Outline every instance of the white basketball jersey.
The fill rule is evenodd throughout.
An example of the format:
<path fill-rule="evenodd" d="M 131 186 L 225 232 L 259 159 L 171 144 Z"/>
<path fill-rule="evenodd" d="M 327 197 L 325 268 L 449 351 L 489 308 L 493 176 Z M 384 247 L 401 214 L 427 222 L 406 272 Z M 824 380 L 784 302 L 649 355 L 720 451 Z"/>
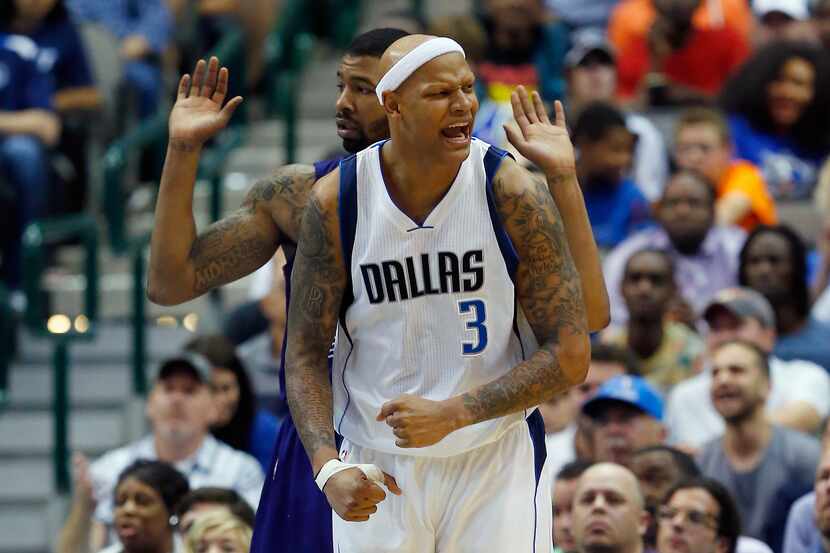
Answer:
<path fill-rule="evenodd" d="M 390 426 L 375 419 L 383 404 L 405 393 L 433 400 L 445 400 L 501 377 L 537 349 L 537 343 L 518 304 L 513 280 L 518 259 L 494 205 L 490 182 L 506 152 L 474 138 L 469 153 L 447 193 L 421 225 L 416 224 L 392 202 L 383 179 L 380 156 L 383 143 L 379 143 L 341 162 L 339 212 L 345 262 L 351 279 L 338 326 L 333 367 L 334 421 L 336 431 L 357 445 L 389 453 L 437 457 L 456 455 L 498 439 L 510 425 L 525 419 L 523 412 L 473 425 L 452 433 L 437 444 L 424 448 L 398 448 Z"/>

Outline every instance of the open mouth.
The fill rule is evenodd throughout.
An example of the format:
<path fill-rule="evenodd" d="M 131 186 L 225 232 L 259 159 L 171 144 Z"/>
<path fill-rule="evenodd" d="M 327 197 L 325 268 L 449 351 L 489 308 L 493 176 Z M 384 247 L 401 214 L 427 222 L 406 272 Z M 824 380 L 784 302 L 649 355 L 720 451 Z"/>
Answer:
<path fill-rule="evenodd" d="M 139 528 L 136 524 L 131 521 L 124 521 L 116 524 L 116 532 L 122 541 L 128 540 L 137 536 Z"/>
<path fill-rule="evenodd" d="M 470 142 L 471 134 L 471 123 L 458 123 L 444 128 L 441 131 L 442 136 L 449 142 L 454 144 L 465 145 Z"/>
<path fill-rule="evenodd" d="M 353 138 L 359 134 L 359 126 L 354 122 L 350 120 L 343 118 L 336 118 L 336 128 L 338 135 L 342 138 Z"/>

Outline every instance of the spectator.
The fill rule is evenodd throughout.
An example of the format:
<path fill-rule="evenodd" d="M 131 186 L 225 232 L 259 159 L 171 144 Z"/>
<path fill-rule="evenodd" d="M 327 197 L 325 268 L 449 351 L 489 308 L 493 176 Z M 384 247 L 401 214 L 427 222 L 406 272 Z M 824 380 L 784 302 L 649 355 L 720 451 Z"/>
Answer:
<path fill-rule="evenodd" d="M 681 296 L 691 307 L 692 313 L 700 313 L 714 295 L 722 289 L 736 285 L 738 269 L 738 254 L 746 236 L 740 229 L 715 225 L 714 216 L 714 196 L 712 188 L 705 179 L 698 174 L 680 171 L 671 177 L 655 210 L 658 226 L 635 234 L 622 243 L 607 256 L 604 263 L 604 272 L 609 291 L 620 290 L 626 260 L 635 252 L 644 249 L 661 249 L 667 251 L 674 262 L 676 282 Z M 621 325 L 626 323 L 629 315 L 621 294 L 610 294 L 612 324 Z"/>
<path fill-rule="evenodd" d="M 93 497 L 87 498 L 77 493 L 71 510 L 80 512 L 96 501 L 90 541 L 95 551 L 107 542 L 107 530 L 112 528 L 113 519 L 112 492 L 117 475 L 128 465 L 138 459 L 157 459 L 171 463 L 186 476 L 194 489 L 204 486 L 218 486 L 236 490 L 253 508 L 257 505 L 264 478 L 262 470 L 255 459 L 218 441 L 209 434 L 209 426 L 215 418 L 215 408 L 209 388 L 211 369 L 207 360 L 195 354 L 183 354 L 163 362 L 148 400 L 146 411 L 152 427 L 152 435 L 107 453 L 90 465 L 88 470 L 81 464 L 76 480 L 93 482 Z M 62 533 L 75 531 L 67 523 Z M 84 518 L 70 515 L 71 521 Z"/>
<path fill-rule="evenodd" d="M 789 513 L 782 553 L 830 553 L 830 449 L 828 439 L 830 431 L 830 424 L 828 424 L 823 443 L 823 453 L 817 471 L 813 491 L 799 499 L 793 506 Z"/>
<path fill-rule="evenodd" d="M 677 105 L 714 98 L 731 73 L 741 64 L 748 53 L 748 46 L 744 38 L 728 27 L 716 29 L 698 28 L 693 25 L 693 15 L 702 0 L 652 0 L 657 15 L 652 24 L 648 36 L 644 35 L 634 38 L 618 51 L 619 93 L 621 98 L 644 105 L 655 106 Z"/>
<path fill-rule="evenodd" d="M 138 115 L 143 119 L 154 115 L 163 91 L 163 83 L 161 67 L 161 57 L 170 43 L 172 32 L 171 16 L 165 0 L 142 0 L 138 2 L 126 0 L 67 0 L 67 7 L 79 20 L 101 24 L 120 40 L 120 54 L 124 62 L 124 71 L 125 85 L 136 92 L 138 97 Z"/>
<path fill-rule="evenodd" d="M 59 172 L 62 181 L 53 202 L 59 213 L 82 211 L 86 204 L 88 174 L 87 161 L 89 142 L 89 110 L 101 107 L 102 99 L 96 87 L 81 37 L 62 0 L 11 0 L 9 19 L 0 21 L 5 29 L 28 36 L 37 44 L 39 50 L 38 63 L 42 70 L 49 73 L 54 83 L 53 105 L 62 119 L 62 132 L 57 150 L 69 164 L 57 165 L 66 169 Z"/>
<path fill-rule="evenodd" d="M 673 262 L 670 254 L 662 250 L 641 250 L 630 257 L 625 266 L 621 288 L 621 293 L 625 301 L 629 317 L 625 327 L 612 327 L 603 332 L 601 341 L 628 346 L 639 358 L 642 376 L 659 389 L 666 391 L 679 382 L 693 375 L 695 362 L 702 353 L 704 348 L 701 338 L 685 324 L 668 320 L 667 315 L 671 303 L 677 294 Z"/>
<path fill-rule="evenodd" d="M 218 510 L 226 512 L 245 522 L 248 526 L 253 527 L 255 519 L 255 514 L 250 504 L 235 491 L 227 488 L 209 487 L 203 487 L 191 491 L 179 501 L 176 507 L 177 528 L 181 535 L 186 535 L 196 519 L 205 513 Z"/>
<path fill-rule="evenodd" d="M 259 461 L 263 471 L 267 471 L 272 458 L 279 422 L 273 414 L 261 409 L 257 409 L 256 400 L 248 374 L 236 354 L 233 344 L 221 335 L 198 337 L 185 346 L 185 350 L 199 354 L 209 361 L 212 367 L 210 381 L 217 414 L 216 418 L 211 427 L 211 432 L 215 438 L 238 450 L 248 453 Z"/>
<path fill-rule="evenodd" d="M 775 199 L 803 199 L 810 196 L 816 183 L 820 163 L 830 150 L 830 132 L 826 124 L 830 117 L 830 74 L 824 54 L 810 45 L 791 43 L 775 43 L 764 47 L 753 55 L 725 86 L 721 98 L 721 105 L 727 113 L 736 156 L 760 167 L 770 191 Z"/>
<path fill-rule="evenodd" d="M 588 468 L 579 479 L 573 503 L 572 525 L 577 551 L 583 553 L 613 552 L 618 553 L 643 553 L 643 538 L 649 516 L 644 508 L 644 502 L 635 476 L 627 468 L 611 463 L 601 463 Z"/>
<path fill-rule="evenodd" d="M 485 0 L 483 22 L 488 38 L 488 51 L 478 69 L 479 74 L 486 87 L 486 97 L 498 102 L 508 103 L 511 93 L 519 84 L 539 91 L 546 103 L 564 97 L 563 60 L 567 46 L 567 30 L 563 22 L 548 17 L 543 0 Z"/>
<path fill-rule="evenodd" d="M 764 295 L 775 311 L 777 338 L 774 351 L 775 355 L 785 360 L 800 359 L 811 361 L 830 371 L 830 349 L 826 345 L 830 332 L 830 325 L 810 317 L 810 296 L 806 274 L 806 248 L 797 234 L 786 225 L 768 227 L 758 227 L 748 238 L 740 254 L 739 280 L 742 285 L 752 288 Z"/>
<path fill-rule="evenodd" d="M 702 450 L 698 460 L 703 474 L 721 482 L 734 496 L 748 535 L 764 541 L 775 551 L 780 551 L 782 543 L 787 512 L 792 503 L 810 489 L 812 476 L 818 463 L 820 450 L 818 442 L 806 435 L 771 423 L 765 417 L 764 406 L 770 387 L 767 354 L 755 345 L 745 341 L 733 341 L 722 345 L 714 351 L 711 394 L 714 407 L 725 421 L 726 429 L 723 436 L 707 443 Z"/>
<path fill-rule="evenodd" d="M 552 495 L 553 501 L 553 533 L 554 553 L 576 553 L 576 545 L 572 531 L 572 514 L 573 500 L 580 476 L 592 465 L 588 462 L 576 460 L 566 464 L 555 476 Z"/>
<path fill-rule="evenodd" d="M 567 87 L 567 105 L 570 118 L 574 120 L 587 105 L 597 101 L 611 103 L 616 102 L 617 76 L 614 52 L 602 29 L 584 28 L 571 34 L 572 47 L 565 57 L 565 72 Z M 668 175 L 668 158 L 664 141 L 658 129 L 645 117 L 636 113 L 626 113 L 624 117 L 628 128 L 636 137 L 631 178 L 650 202 L 656 201 L 659 197 Z"/>
<path fill-rule="evenodd" d="M 48 148 L 56 144 L 60 133 L 61 123 L 52 110 L 53 85 L 48 75 L 36 62 L 38 54 L 37 46 L 29 38 L 0 32 L 0 177 L 10 186 L 16 197 L 17 215 L 17 227 L 8 239 L 9 249 L 3 261 L 2 281 L 14 291 L 21 287 L 20 244 L 23 229 L 32 221 L 46 215 L 48 203 L 51 175 L 49 169 Z"/>
<path fill-rule="evenodd" d="M 659 553 L 734 553 L 741 551 L 741 518 L 734 501 L 725 487 L 714 479 L 696 477 L 674 485 L 667 494 L 657 514 L 658 524 L 657 549 Z"/>
<path fill-rule="evenodd" d="M 561 17 L 566 24 L 573 30 L 592 27 L 597 28 L 606 28 L 612 11 L 618 0 L 594 0 L 590 2 L 585 2 L 582 0 L 546 0 L 547 7 L 558 17 Z"/>
<path fill-rule="evenodd" d="M 766 414 L 774 424 L 810 433 L 817 431 L 823 418 L 830 414 L 830 379 L 820 367 L 810 362 L 798 360 L 784 361 L 773 354 L 768 360 L 770 371 L 770 390 L 766 405 Z M 765 298 L 755 291 L 745 288 L 726 289 L 718 294 L 704 311 L 704 318 L 709 328 L 707 343 L 709 352 L 730 341 L 737 339 L 748 341 L 768 353 L 772 352 L 776 340 L 774 311 Z M 701 374 L 677 385 L 668 398 L 666 419 L 671 442 L 694 448 L 722 434 L 725 429 L 723 421 L 713 406 L 710 398 L 711 374 L 707 359 L 706 366 Z"/>
<path fill-rule="evenodd" d="M 632 41 L 647 37 L 650 29 L 657 16 L 653 0 L 621 0 L 612 13 L 609 23 L 609 36 L 613 45 L 618 51 L 627 47 Z M 753 21 L 747 0 L 708 0 L 698 4 L 693 16 L 693 26 L 698 29 L 718 29 L 729 28 L 748 42 Z"/>
<path fill-rule="evenodd" d="M 631 470 L 637 477 L 644 497 L 646 508 L 650 515 L 649 524 L 644 540 L 648 547 L 654 548 L 656 544 L 657 522 L 658 510 L 667 492 L 680 482 L 700 475 L 699 470 L 693 458 L 686 453 L 674 448 L 663 445 L 645 447 L 635 452 L 632 458 Z"/>
<path fill-rule="evenodd" d="M 588 373 L 582 383 L 570 390 L 576 395 L 577 405 L 581 407 L 586 401 L 594 396 L 602 384 L 614 377 L 625 374 L 636 376 L 641 376 L 640 362 L 635 354 L 627 347 L 603 343 L 592 344 L 591 353 L 591 361 Z"/>
<path fill-rule="evenodd" d="M 577 119 L 572 134 L 572 139 L 578 151 L 576 170 L 583 193 L 586 207 L 597 244 L 601 248 L 614 247 L 632 233 L 645 225 L 649 218 L 648 202 L 633 182 L 626 177 L 631 165 L 635 139 L 634 135 L 627 129 L 624 117 L 618 110 L 609 104 L 597 102 L 585 107 Z"/>
<path fill-rule="evenodd" d="M 253 531 L 251 526 L 246 522 L 229 513 L 220 511 L 213 511 L 198 518 L 188 532 L 185 539 L 184 553 L 249 553 Z"/>
<path fill-rule="evenodd" d="M 728 125 L 723 116 L 716 110 L 701 107 L 689 109 L 680 116 L 675 133 L 675 160 L 681 169 L 699 171 L 715 186 L 716 200 L 716 219 L 718 224 L 727 225 L 735 224 L 750 232 L 758 224 L 775 224 L 777 220 L 774 202 L 771 197 L 759 169 L 749 162 L 742 160 L 733 160 L 733 146 Z"/>
<path fill-rule="evenodd" d="M 758 48 L 777 41 L 807 41 L 814 42 L 818 41 L 816 29 L 809 21 L 809 15 L 808 0 L 753 0 L 753 10 L 756 17 L 756 24 L 754 34 L 754 46 Z"/>
<path fill-rule="evenodd" d="M 815 27 L 817 35 L 824 49 L 826 50 L 830 49 L 830 0 L 817 0 L 812 5 L 812 22 Z"/>
<path fill-rule="evenodd" d="M 634 451 L 649 446 L 662 444 L 666 436 L 666 430 L 662 423 L 663 413 L 663 403 L 657 391 L 640 377 L 624 375 L 615 377 L 607 381 L 600 387 L 595 395 L 583 405 L 582 412 L 593 420 L 593 445 L 594 461 L 603 462 L 614 462 L 628 467 Z"/>
<path fill-rule="evenodd" d="M 174 529 L 171 520 L 175 505 L 189 492 L 189 486 L 186 478 L 172 466 L 163 462 L 138 459 L 128 466 L 119 474 L 113 493 L 114 516 L 117 541 L 100 553 L 174 553 L 175 547 Z M 58 553 L 76 553 L 85 549 L 61 540 L 57 548 Z"/>

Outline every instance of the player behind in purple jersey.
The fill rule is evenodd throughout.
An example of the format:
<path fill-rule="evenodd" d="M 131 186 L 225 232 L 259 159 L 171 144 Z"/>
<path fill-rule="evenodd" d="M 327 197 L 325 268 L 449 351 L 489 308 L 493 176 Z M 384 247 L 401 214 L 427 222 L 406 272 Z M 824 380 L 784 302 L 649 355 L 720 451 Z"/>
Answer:
<path fill-rule="evenodd" d="M 286 165 L 253 185 L 241 208 L 197 234 L 192 208 L 193 191 L 202 145 L 225 127 L 242 99 L 234 97 L 223 106 L 229 75 L 215 58 L 197 63 L 193 76 L 185 75 L 180 84 L 178 97 L 170 116 L 170 137 L 157 205 L 148 276 L 148 295 L 154 303 L 173 306 L 256 271 L 283 245 L 287 258 L 286 273 L 290 273 L 302 213 L 314 182 L 338 166 L 335 159 L 308 165 Z M 252 551 L 331 551 L 331 510 L 323 494 L 317 489 L 311 467 L 290 416 L 281 425 L 271 469 L 260 501 Z M 354 153 L 388 136 L 388 126 L 383 109 L 374 92 L 381 77 L 379 59 L 388 46 L 406 33 L 396 29 L 374 29 L 355 38 L 345 54 L 338 69 L 337 130 L 345 149 Z M 590 329 L 600 329 L 607 323 L 608 302 L 598 255 L 577 182 L 565 180 L 550 188 L 562 217 L 569 243 L 585 294 Z M 280 370 L 281 395 L 285 391 L 282 363 Z"/>

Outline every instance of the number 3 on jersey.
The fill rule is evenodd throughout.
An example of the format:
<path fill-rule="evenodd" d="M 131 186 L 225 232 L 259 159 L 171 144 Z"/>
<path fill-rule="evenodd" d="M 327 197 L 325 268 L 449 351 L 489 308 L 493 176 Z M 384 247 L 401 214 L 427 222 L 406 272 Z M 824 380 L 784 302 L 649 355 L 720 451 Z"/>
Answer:
<path fill-rule="evenodd" d="M 486 347 L 488 342 L 487 329 L 485 325 L 486 317 L 486 310 L 484 301 L 479 299 L 471 299 L 469 300 L 459 300 L 458 305 L 459 313 L 466 322 L 465 326 L 467 330 L 475 332 L 476 340 L 470 342 L 466 341 L 462 343 L 462 351 L 464 356 L 480 354 Z M 472 314 L 471 319 L 463 316 L 468 314 Z"/>

